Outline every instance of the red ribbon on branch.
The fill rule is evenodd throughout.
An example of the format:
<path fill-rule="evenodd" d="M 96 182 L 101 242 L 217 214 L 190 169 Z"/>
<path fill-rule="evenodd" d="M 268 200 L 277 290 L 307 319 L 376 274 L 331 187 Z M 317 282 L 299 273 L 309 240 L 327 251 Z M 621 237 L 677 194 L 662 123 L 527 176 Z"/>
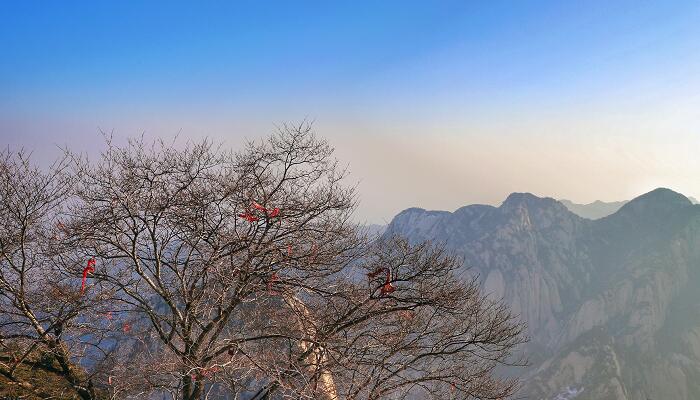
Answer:
<path fill-rule="evenodd" d="M 276 207 L 272 209 L 269 209 L 259 203 L 254 201 L 251 207 L 256 210 L 261 211 L 269 218 L 274 218 L 280 214 L 280 209 Z M 247 212 L 244 214 L 239 214 L 239 217 L 246 218 L 250 222 L 258 221 L 258 217 L 254 216 L 251 212 Z M 256 218 L 252 221 L 248 218 L 250 217 Z"/>
<path fill-rule="evenodd" d="M 83 295 L 85 290 L 86 285 L 87 275 L 90 273 L 94 273 L 95 271 L 95 264 L 96 262 L 94 258 L 90 258 L 87 263 L 87 266 L 83 269 L 82 274 L 81 295 Z"/>
<path fill-rule="evenodd" d="M 387 268 L 378 268 L 371 272 L 367 273 L 368 278 L 373 279 L 380 275 L 382 272 L 386 272 L 386 277 L 385 282 L 380 289 L 380 294 L 383 296 L 393 292 L 397 289 L 391 283 L 391 271 Z"/>
<path fill-rule="evenodd" d="M 391 274 L 389 270 L 390 269 L 387 269 L 386 276 L 386 280 L 384 285 L 380 288 L 381 295 L 385 295 L 393 292 L 397 289 L 395 287 L 391 285 Z"/>
<path fill-rule="evenodd" d="M 258 221 L 259 219 L 258 217 L 248 212 L 240 214 L 238 216 L 246 220 L 251 223 Z"/>

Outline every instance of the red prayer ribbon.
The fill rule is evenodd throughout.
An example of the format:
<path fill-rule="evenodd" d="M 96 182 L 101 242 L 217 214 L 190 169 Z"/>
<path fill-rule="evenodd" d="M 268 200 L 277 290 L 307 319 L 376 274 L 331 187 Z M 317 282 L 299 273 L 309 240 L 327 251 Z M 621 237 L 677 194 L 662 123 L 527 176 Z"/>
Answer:
<path fill-rule="evenodd" d="M 386 278 L 385 282 L 380 289 L 380 293 L 382 296 L 391 293 L 397 289 L 391 283 L 391 271 L 387 268 L 378 268 L 371 272 L 367 273 L 368 278 L 372 279 L 376 277 L 382 273 L 382 272 L 386 271 Z"/>
<path fill-rule="evenodd" d="M 84 293 L 85 288 L 86 284 L 87 276 L 90 273 L 94 273 L 95 271 L 95 262 L 96 262 L 94 258 L 90 258 L 87 263 L 87 265 L 83 270 L 82 274 L 81 295 L 85 294 Z"/>
<path fill-rule="evenodd" d="M 259 220 L 260 219 L 256 216 L 248 212 L 240 214 L 238 216 L 245 219 L 246 220 L 251 223 Z"/>
<path fill-rule="evenodd" d="M 386 276 L 386 280 L 380 291 L 382 296 L 383 295 L 387 295 L 386 294 L 394 292 L 396 289 L 395 287 L 391 285 L 391 275 L 389 270 L 387 268 Z"/>
<path fill-rule="evenodd" d="M 272 209 L 268 209 L 262 205 L 254 201 L 252 203 L 252 209 L 260 211 L 266 214 L 268 218 L 272 218 L 277 217 L 280 213 L 280 209 L 276 207 L 276 208 Z M 251 212 L 247 212 L 244 214 L 240 214 L 241 217 L 246 218 L 249 222 L 257 221 L 258 217 L 254 216 Z M 250 217 L 256 218 L 251 221 Z"/>

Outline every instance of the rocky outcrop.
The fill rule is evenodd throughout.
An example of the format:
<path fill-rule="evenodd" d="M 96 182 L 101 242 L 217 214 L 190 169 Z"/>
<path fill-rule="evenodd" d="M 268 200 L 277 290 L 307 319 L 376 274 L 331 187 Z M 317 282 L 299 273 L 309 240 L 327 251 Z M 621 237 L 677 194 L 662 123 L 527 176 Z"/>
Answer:
<path fill-rule="evenodd" d="M 502 299 L 527 322 L 531 341 L 524 349 L 531 361 L 522 394 L 531 398 L 619 399 L 623 400 L 670 399 L 688 400 L 700 398 L 700 330 L 700 261 L 700 209 L 683 196 L 667 189 L 658 189 L 630 201 L 613 214 L 597 220 L 584 219 L 574 214 L 558 201 L 525 193 L 513 193 L 498 207 L 472 205 L 450 212 L 409 209 L 397 215 L 384 235 L 401 234 L 416 242 L 426 240 L 442 243 L 464 259 L 466 273 L 479 275 L 484 290 L 491 296 Z"/>

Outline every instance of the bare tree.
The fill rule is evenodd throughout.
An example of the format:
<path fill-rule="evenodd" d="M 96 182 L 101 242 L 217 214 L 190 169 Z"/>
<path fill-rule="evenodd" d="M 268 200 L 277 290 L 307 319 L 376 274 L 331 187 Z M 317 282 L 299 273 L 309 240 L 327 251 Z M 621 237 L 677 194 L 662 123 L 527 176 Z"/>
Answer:
<path fill-rule="evenodd" d="M 48 376 L 58 376 L 63 383 L 58 384 L 59 391 L 67 398 L 95 399 L 96 393 L 92 378 L 80 364 L 88 357 L 95 368 L 107 358 L 103 330 L 93 314 L 102 302 L 99 296 L 88 296 L 80 291 L 81 277 L 86 259 L 63 244 L 70 231 L 60 220 L 62 208 L 71 195 L 74 179 L 67 172 L 67 158 L 61 159 L 45 172 L 33 165 L 28 154 L 24 152 L 13 153 L 8 150 L 0 153 L 0 376 L 10 385 L 43 399 L 56 394 L 40 381 Z M 36 378 L 26 371 L 38 371 L 45 373 Z"/>
<path fill-rule="evenodd" d="M 180 148 L 160 142 L 149 145 L 142 138 L 120 148 L 108 140 L 106 150 L 96 161 L 75 157 L 75 176 L 80 176 L 69 223 L 84 254 L 94 255 L 98 266 L 93 274 L 100 291 L 114 293 L 123 310 L 118 319 L 132 339 L 131 368 L 115 369 L 113 386 L 133 395 L 163 391 L 183 399 L 197 399 L 223 393 L 230 397 L 335 399 L 436 398 L 504 398 L 512 395 L 517 381 L 500 378 L 494 369 L 509 361 L 512 348 L 522 341 L 522 327 L 504 306 L 481 297 L 474 281 L 457 276 L 461 264 L 439 248 L 428 244 L 413 246 L 398 237 L 375 241 L 362 236 L 350 219 L 355 206 L 355 190 L 344 185 L 345 172 L 332 157 L 332 148 L 313 134 L 309 125 L 283 128 L 264 142 L 250 142 L 240 153 L 230 153 L 205 141 Z"/>

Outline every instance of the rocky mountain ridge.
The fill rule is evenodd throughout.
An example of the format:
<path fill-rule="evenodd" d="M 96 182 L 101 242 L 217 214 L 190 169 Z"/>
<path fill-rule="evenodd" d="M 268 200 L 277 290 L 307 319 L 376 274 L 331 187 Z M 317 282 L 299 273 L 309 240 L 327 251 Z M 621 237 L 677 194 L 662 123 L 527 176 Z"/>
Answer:
<path fill-rule="evenodd" d="M 553 399 L 558 398 L 633 400 L 662 399 L 690 400 L 700 398 L 700 358 L 700 304 L 700 206 L 693 205 L 685 196 L 667 189 L 658 189 L 627 202 L 615 213 L 597 220 L 585 219 L 573 213 L 559 201 L 526 193 L 512 193 L 500 206 L 470 205 L 451 213 L 411 208 L 399 213 L 387 228 L 385 235 L 400 234 L 415 242 L 429 240 L 442 243 L 464 259 L 465 273 L 479 275 L 483 289 L 495 298 L 503 298 L 527 323 L 531 341 L 524 350 L 531 360 L 522 394 L 531 399 Z"/>

